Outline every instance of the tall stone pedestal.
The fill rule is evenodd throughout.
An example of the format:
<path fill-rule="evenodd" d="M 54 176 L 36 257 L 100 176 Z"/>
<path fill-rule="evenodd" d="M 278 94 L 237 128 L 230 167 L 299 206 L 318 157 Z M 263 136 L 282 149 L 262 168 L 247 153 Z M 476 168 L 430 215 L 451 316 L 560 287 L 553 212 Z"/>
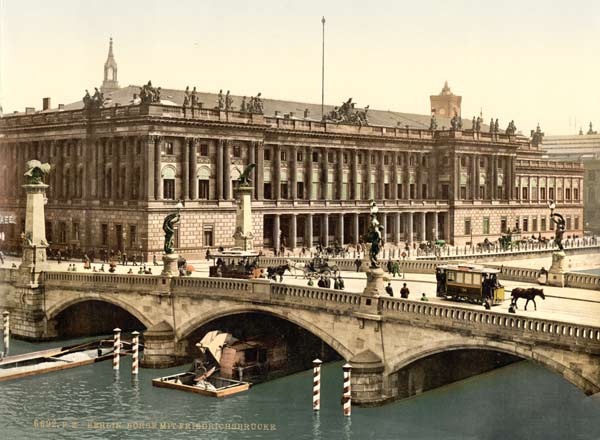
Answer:
<path fill-rule="evenodd" d="M 367 284 L 363 292 L 365 295 L 374 296 L 374 297 L 386 295 L 384 283 L 384 278 L 385 274 L 384 270 L 380 267 L 376 268 L 369 268 L 366 273 L 367 273 Z"/>
<path fill-rule="evenodd" d="M 163 269 L 161 273 L 162 276 L 170 277 L 178 275 L 177 262 L 180 256 L 176 254 L 165 254 L 162 259 L 163 261 Z"/>
<path fill-rule="evenodd" d="M 253 251 L 253 225 L 251 208 L 253 187 L 241 186 L 236 189 L 237 206 L 236 215 L 236 224 L 235 231 L 233 236 L 234 240 L 234 246 L 240 248 L 244 251 Z"/>
<path fill-rule="evenodd" d="M 27 195 L 26 214 L 25 227 L 23 239 L 23 253 L 20 271 L 29 272 L 40 272 L 47 263 L 47 243 L 45 233 L 45 216 L 44 212 L 45 194 L 48 185 L 42 183 L 38 184 L 27 184 L 23 186 Z"/>
<path fill-rule="evenodd" d="M 548 277 L 548 285 L 561 287 L 565 287 L 565 276 L 567 272 L 567 263 L 566 254 L 562 251 L 557 251 L 552 254 L 552 264 L 549 270 Z"/>

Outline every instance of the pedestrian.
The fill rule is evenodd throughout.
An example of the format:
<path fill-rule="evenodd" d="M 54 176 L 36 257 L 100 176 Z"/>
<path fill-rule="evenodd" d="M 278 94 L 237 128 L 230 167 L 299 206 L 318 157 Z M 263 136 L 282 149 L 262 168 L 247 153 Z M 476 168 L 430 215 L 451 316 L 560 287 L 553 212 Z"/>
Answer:
<path fill-rule="evenodd" d="M 127 254 L 124 252 L 123 251 L 122 257 L 122 261 L 123 265 L 127 266 L 128 265 L 128 261 Z"/>
<path fill-rule="evenodd" d="M 309 278 L 308 282 L 308 286 L 311 287 L 315 286 L 314 285 L 314 282 L 312 278 Z"/>
<path fill-rule="evenodd" d="M 57 263 L 60 264 L 62 259 L 62 255 L 60 250 L 61 249 L 57 250 Z"/>
<path fill-rule="evenodd" d="M 130 267 L 127 273 L 128 274 L 133 274 L 133 271 L 131 267 Z"/>
<path fill-rule="evenodd" d="M 428 298 L 427 298 L 425 293 L 422 293 L 422 297 L 419 299 L 422 301 L 427 302 L 429 301 Z"/>
<path fill-rule="evenodd" d="M 356 272 L 359 272 L 360 270 L 361 264 L 362 264 L 360 259 L 359 258 L 355 258 L 357 259 L 354 262 L 354 263 L 356 267 Z"/>
<path fill-rule="evenodd" d="M 389 296 L 393 297 L 393 289 L 390 282 L 388 282 L 388 284 L 385 288 L 386 292 Z"/>
<path fill-rule="evenodd" d="M 210 260 L 210 249 L 207 249 L 206 251 L 205 258 L 206 260 Z M 157 255 L 153 254 L 153 261 L 156 262 L 156 256 Z M 156 266 L 156 263 L 155 264 Z"/>
<path fill-rule="evenodd" d="M 100 272 L 105 272 L 104 265 L 104 263 L 102 263 L 100 268 Z"/>
<path fill-rule="evenodd" d="M 391 259 L 388 259 L 387 264 L 387 271 L 388 273 L 392 273 L 393 269 L 393 264 Z"/>
<path fill-rule="evenodd" d="M 340 276 L 338 276 L 339 291 L 340 290 L 344 290 L 345 286 L 345 284 L 342 277 Z"/>
<path fill-rule="evenodd" d="M 392 271 L 393 277 L 396 277 L 396 275 L 400 276 L 399 267 L 399 261 L 394 261 L 392 267 Z"/>
<path fill-rule="evenodd" d="M 401 288 L 400 293 L 401 298 L 405 298 L 405 299 L 409 297 L 409 293 L 410 293 L 406 283 L 403 283 L 403 287 Z"/>
<path fill-rule="evenodd" d="M 2 251 L 0 251 L 0 260 L 1 264 L 4 264 L 5 260 L 4 259 L 4 255 Z"/>
<path fill-rule="evenodd" d="M 334 290 L 340 290 L 339 287 L 339 283 L 338 278 L 335 278 L 334 283 Z"/>
<path fill-rule="evenodd" d="M 317 286 L 322 288 L 325 287 L 325 282 L 323 276 L 320 276 L 318 282 L 317 281 Z"/>
<path fill-rule="evenodd" d="M 158 265 L 157 260 L 156 254 L 154 252 L 153 255 L 153 265 L 156 266 Z M 210 256 L 208 249 L 207 251 L 207 255 Z"/>

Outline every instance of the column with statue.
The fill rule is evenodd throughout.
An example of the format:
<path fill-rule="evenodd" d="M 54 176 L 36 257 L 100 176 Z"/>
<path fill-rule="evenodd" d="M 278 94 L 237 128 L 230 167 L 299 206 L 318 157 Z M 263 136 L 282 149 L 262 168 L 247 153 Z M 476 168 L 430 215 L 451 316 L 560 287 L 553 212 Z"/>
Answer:
<path fill-rule="evenodd" d="M 253 188 L 250 179 L 250 174 L 256 165 L 252 163 L 247 165 L 243 172 L 236 167 L 240 173 L 238 180 L 238 184 L 235 190 L 237 201 L 235 230 L 233 235 L 234 241 L 234 246 L 240 248 L 244 251 L 253 251 L 253 239 L 254 237 L 251 205 Z"/>
<path fill-rule="evenodd" d="M 180 221 L 180 212 L 183 206 L 180 200 L 176 206 L 176 210 L 166 216 L 163 222 L 163 230 L 165 234 L 164 243 L 163 267 L 162 276 L 170 277 L 178 273 L 177 264 L 179 257 L 175 252 L 174 243 L 175 230 Z"/>
<path fill-rule="evenodd" d="M 46 201 L 46 190 L 49 186 L 43 183 L 43 177 L 50 172 L 51 168 L 50 164 L 46 163 L 42 164 L 39 160 L 31 160 L 26 163 L 26 171 L 24 175 L 27 182 L 23 185 L 27 196 L 26 209 L 25 229 L 21 234 L 23 251 L 20 269 L 29 272 L 38 272 L 46 264 L 47 258 L 47 250 L 48 244 L 46 240 L 45 229 L 45 217 L 44 208 Z"/>
<path fill-rule="evenodd" d="M 552 255 L 552 263 L 548 273 L 548 284 L 554 286 L 565 287 L 565 277 L 568 267 L 566 256 L 562 242 L 563 236 L 566 229 L 566 223 L 564 217 L 560 214 L 554 211 L 556 207 L 555 203 L 552 200 L 549 204 L 550 212 L 550 220 L 555 224 L 555 236 L 554 241 L 558 248 L 558 251 L 554 251 Z"/>
<path fill-rule="evenodd" d="M 370 222 L 367 236 L 366 245 L 367 249 L 364 255 L 368 257 L 367 266 L 366 274 L 367 272 L 367 284 L 364 290 L 364 294 L 372 296 L 379 296 L 385 294 L 384 279 L 385 272 L 381 267 L 381 263 L 378 258 L 378 255 L 381 250 L 383 243 L 382 234 L 383 228 L 377 218 L 378 208 L 375 202 L 372 200 L 370 210 Z"/>

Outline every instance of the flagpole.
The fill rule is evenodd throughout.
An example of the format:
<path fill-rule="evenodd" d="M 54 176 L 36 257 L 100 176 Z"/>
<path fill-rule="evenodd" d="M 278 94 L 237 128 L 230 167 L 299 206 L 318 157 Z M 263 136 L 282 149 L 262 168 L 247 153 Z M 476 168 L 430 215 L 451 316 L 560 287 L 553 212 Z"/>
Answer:
<path fill-rule="evenodd" d="M 325 23 L 326 21 L 324 15 L 321 20 L 322 24 L 322 93 L 321 112 L 322 120 L 324 120 L 324 50 L 325 46 L 324 42 L 325 28 Z"/>

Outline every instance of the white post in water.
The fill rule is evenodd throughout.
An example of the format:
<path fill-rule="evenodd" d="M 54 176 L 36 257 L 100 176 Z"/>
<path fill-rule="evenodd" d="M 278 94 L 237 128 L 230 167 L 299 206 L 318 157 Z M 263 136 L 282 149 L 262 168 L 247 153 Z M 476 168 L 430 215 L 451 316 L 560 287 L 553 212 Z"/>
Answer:
<path fill-rule="evenodd" d="M 119 370 L 120 356 L 120 349 L 121 343 L 120 338 L 121 330 L 120 328 L 116 328 L 112 331 L 114 331 L 114 343 L 113 348 L 114 346 L 113 357 L 113 370 L 117 371 Z"/>
<path fill-rule="evenodd" d="M 9 312 L 4 310 L 3 315 L 3 336 L 4 352 L 4 356 L 7 356 L 9 352 L 10 332 L 9 316 Z"/>
<path fill-rule="evenodd" d="M 320 393 L 321 371 L 321 367 L 322 361 L 318 359 L 313 360 L 313 411 L 320 411 Z"/>
<path fill-rule="evenodd" d="M 135 331 L 131 334 L 133 335 L 132 342 L 132 376 L 133 374 L 136 378 L 137 377 L 139 368 L 138 366 L 139 340 L 139 332 Z"/>
<path fill-rule="evenodd" d="M 344 380 L 343 387 L 343 408 L 344 416 L 351 416 L 351 372 L 352 366 L 347 362 L 343 367 L 343 376 Z"/>

